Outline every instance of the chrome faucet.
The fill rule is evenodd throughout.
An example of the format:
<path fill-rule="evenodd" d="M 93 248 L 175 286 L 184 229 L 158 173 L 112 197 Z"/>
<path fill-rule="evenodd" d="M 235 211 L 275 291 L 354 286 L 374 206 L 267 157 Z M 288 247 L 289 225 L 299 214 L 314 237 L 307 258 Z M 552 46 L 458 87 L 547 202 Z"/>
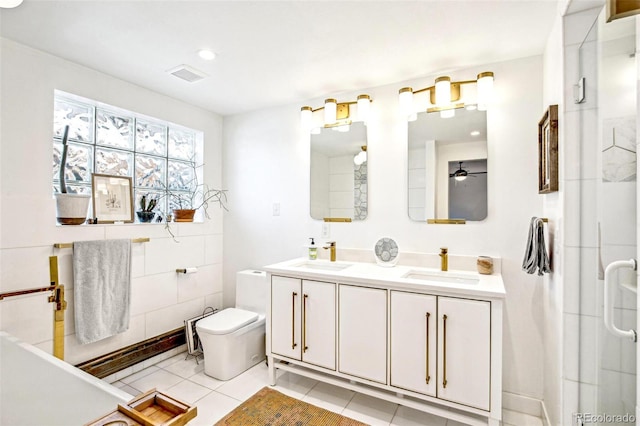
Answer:
<path fill-rule="evenodd" d="M 439 255 L 441 258 L 441 271 L 448 271 L 448 249 L 446 248 L 440 248 L 441 251 Z"/>
<path fill-rule="evenodd" d="M 323 248 L 326 249 L 330 249 L 330 260 L 331 262 L 335 262 L 336 260 L 336 242 L 332 241 L 331 242 L 327 242 L 328 246 L 324 246 Z"/>

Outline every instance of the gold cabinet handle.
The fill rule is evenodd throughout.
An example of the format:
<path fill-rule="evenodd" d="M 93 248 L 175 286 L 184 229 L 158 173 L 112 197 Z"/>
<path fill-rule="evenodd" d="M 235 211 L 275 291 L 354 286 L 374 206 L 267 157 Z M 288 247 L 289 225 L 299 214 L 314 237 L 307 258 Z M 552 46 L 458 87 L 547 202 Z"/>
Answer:
<path fill-rule="evenodd" d="M 430 379 L 429 368 L 429 322 L 430 314 L 428 311 L 426 314 L 426 384 L 429 384 Z"/>
<path fill-rule="evenodd" d="M 308 347 L 306 344 L 306 311 L 307 311 L 306 307 L 308 296 L 307 294 L 304 294 L 303 299 L 303 325 L 302 336 L 303 352 L 307 351 Z"/>
<path fill-rule="evenodd" d="M 297 345 L 295 342 L 295 302 L 297 294 L 296 292 L 292 292 L 292 350 L 293 348 L 294 350 Z"/>
<path fill-rule="evenodd" d="M 447 315 L 443 315 L 443 384 L 443 388 L 446 388 L 447 383 L 446 362 L 447 358 L 446 355 L 446 341 L 447 343 L 446 334 L 446 327 Z"/>

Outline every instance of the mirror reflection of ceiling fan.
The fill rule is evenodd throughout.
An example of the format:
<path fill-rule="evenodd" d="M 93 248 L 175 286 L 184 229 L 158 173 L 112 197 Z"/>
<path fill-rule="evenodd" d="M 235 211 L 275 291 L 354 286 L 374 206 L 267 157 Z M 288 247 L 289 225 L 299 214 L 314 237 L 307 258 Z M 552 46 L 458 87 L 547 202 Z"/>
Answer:
<path fill-rule="evenodd" d="M 459 169 L 449 175 L 450 179 L 452 177 L 457 181 L 462 181 L 466 179 L 468 177 L 476 177 L 472 175 L 480 174 L 484 174 L 488 173 L 486 171 L 480 172 L 467 172 L 469 171 L 463 169 L 462 166 L 463 162 L 461 160 L 459 163 Z"/>

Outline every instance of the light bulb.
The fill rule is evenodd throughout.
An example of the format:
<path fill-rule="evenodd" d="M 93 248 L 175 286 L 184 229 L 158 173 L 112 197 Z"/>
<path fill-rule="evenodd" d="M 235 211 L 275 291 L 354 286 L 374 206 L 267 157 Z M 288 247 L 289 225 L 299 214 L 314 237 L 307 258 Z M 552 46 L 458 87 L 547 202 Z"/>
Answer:
<path fill-rule="evenodd" d="M 337 100 L 330 98 L 325 100 L 324 111 L 324 120 L 325 124 L 332 124 L 336 122 L 337 106 Z"/>
<path fill-rule="evenodd" d="M 22 4 L 23 0 L 0 0 L 0 8 L 14 8 Z"/>
<path fill-rule="evenodd" d="M 405 87 L 399 90 L 399 103 L 401 114 L 408 117 L 414 114 L 413 99 L 413 92 L 411 87 Z"/>
<path fill-rule="evenodd" d="M 435 90 L 436 106 L 444 106 L 448 105 L 451 101 L 451 84 L 450 77 L 446 76 L 436 78 L 435 83 Z"/>
<path fill-rule="evenodd" d="M 308 130 L 310 129 L 312 121 L 312 108 L 308 106 L 302 106 L 300 115 L 301 121 L 301 125 L 303 129 Z"/>
<path fill-rule="evenodd" d="M 477 79 L 478 106 L 478 110 L 483 111 L 487 109 L 487 105 L 491 103 L 492 98 L 493 94 L 493 88 L 494 76 L 492 72 L 485 72 L 478 74 Z"/>
<path fill-rule="evenodd" d="M 364 94 L 357 97 L 357 104 L 358 118 L 360 121 L 367 122 L 369 117 L 371 100 L 369 95 Z"/>

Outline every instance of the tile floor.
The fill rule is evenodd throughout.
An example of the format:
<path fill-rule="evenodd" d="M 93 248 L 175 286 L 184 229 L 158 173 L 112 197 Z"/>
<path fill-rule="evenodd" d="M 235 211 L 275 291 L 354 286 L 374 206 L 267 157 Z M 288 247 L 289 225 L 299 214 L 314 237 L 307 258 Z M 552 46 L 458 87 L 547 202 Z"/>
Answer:
<path fill-rule="evenodd" d="M 268 370 L 266 364 L 262 362 L 229 381 L 220 381 L 205 375 L 203 362 L 200 357 L 198 365 L 193 357 L 185 358 L 186 352 L 176 354 L 153 365 L 141 364 L 104 379 L 134 396 L 150 389 L 155 388 L 198 408 L 197 416 L 188 426 L 212 425 L 263 387 L 268 385 Z M 389 402 L 300 376 L 279 370 L 276 389 L 285 394 L 374 426 L 381 425 L 457 426 L 461 424 Z M 525 426 L 542 426 L 540 419 L 518 413 L 504 411 L 504 425 Z"/>

